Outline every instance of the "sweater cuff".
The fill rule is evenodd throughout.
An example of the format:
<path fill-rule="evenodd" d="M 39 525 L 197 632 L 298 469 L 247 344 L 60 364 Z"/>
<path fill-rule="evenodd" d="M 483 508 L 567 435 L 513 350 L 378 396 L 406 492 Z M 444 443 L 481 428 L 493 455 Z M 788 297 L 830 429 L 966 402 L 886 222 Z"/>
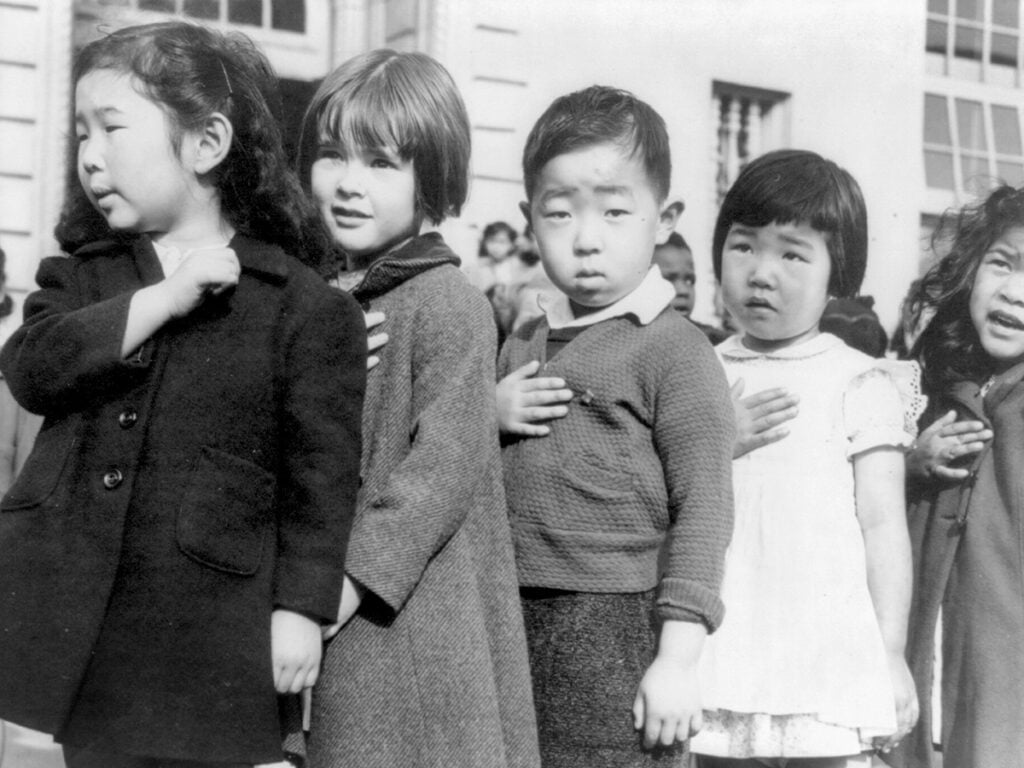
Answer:
<path fill-rule="evenodd" d="M 665 620 L 701 621 L 707 628 L 710 635 L 720 626 L 724 616 L 724 605 L 717 591 L 710 589 L 701 583 L 678 578 L 664 578 L 659 585 L 656 606 L 658 617 Z"/>

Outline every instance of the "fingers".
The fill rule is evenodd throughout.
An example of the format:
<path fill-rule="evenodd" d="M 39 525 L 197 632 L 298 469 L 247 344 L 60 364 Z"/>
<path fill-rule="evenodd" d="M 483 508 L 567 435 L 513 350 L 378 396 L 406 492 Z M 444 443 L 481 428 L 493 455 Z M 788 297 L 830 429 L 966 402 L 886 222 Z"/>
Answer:
<path fill-rule="evenodd" d="M 364 312 L 364 321 L 368 331 L 380 324 L 385 320 L 385 313 L 378 311 L 373 311 L 369 312 Z"/>
<path fill-rule="evenodd" d="M 377 334 L 369 335 L 367 342 L 368 351 L 373 352 L 381 347 L 389 341 L 389 335 L 386 333 L 381 333 Z"/>
<path fill-rule="evenodd" d="M 745 382 L 742 378 L 738 378 L 730 388 L 730 393 L 734 402 L 739 402 L 745 387 Z"/>
<path fill-rule="evenodd" d="M 550 389 L 522 389 L 521 406 L 531 408 L 542 406 L 560 407 L 562 411 L 566 411 L 566 407 L 559 405 L 573 400 L 573 391 L 564 387 L 564 382 L 558 379 L 549 379 L 545 381 L 561 382 L 561 387 Z"/>
<path fill-rule="evenodd" d="M 746 443 L 748 447 L 748 452 L 779 441 L 789 435 L 789 429 L 785 427 L 779 427 L 779 428 L 758 433 L 752 436 Z"/>
<path fill-rule="evenodd" d="M 505 378 L 508 380 L 524 380 L 534 375 L 540 368 L 540 362 L 536 360 L 529 362 L 517 369 L 509 373 Z"/>

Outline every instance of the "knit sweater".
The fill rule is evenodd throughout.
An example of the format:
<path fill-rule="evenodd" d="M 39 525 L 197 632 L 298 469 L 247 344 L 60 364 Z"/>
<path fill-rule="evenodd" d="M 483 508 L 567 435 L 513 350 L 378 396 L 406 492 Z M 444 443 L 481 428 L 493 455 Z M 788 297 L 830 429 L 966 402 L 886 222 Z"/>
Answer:
<path fill-rule="evenodd" d="M 546 361 L 547 320 L 543 317 L 522 327 L 504 345 L 499 361 L 499 379 L 533 359 L 544 363 L 539 375 L 562 377 L 575 394 L 566 417 L 552 422 L 548 437 L 509 440 L 503 450 L 506 489 L 521 585 L 587 592 L 626 593 L 658 588 L 657 608 L 661 618 L 702 621 L 712 632 L 722 620 L 723 608 L 719 595 L 724 555 L 732 530 L 731 465 L 735 419 L 725 378 L 711 347 L 699 330 L 668 308 L 645 326 L 630 315 L 611 318 L 586 328 L 550 362 Z"/>

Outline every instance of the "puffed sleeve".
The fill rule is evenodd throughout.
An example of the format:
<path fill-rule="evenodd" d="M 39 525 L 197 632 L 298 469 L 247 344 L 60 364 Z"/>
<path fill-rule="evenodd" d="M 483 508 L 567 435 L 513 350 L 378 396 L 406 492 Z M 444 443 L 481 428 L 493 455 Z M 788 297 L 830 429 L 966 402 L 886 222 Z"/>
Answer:
<path fill-rule="evenodd" d="M 847 440 L 846 456 L 850 458 L 870 449 L 882 446 L 905 448 L 913 443 L 915 436 L 904 399 L 891 374 L 879 367 L 874 367 L 852 378 L 844 396 L 843 409 Z"/>

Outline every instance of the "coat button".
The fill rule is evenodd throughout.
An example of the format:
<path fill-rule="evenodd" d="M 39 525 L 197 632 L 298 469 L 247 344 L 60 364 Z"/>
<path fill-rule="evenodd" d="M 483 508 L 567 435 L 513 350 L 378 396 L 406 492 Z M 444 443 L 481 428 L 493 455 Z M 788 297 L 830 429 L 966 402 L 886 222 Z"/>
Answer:
<path fill-rule="evenodd" d="M 123 482 L 124 477 L 121 471 L 116 468 L 105 473 L 103 477 L 103 484 L 106 489 L 111 490 L 116 488 Z"/>
<path fill-rule="evenodd" d="M 124 429 L 130 429 L 138 420 L 138 413 L 134 408 L 128 407 L 118 415 L 118 419 L 119 425 Z"/>

